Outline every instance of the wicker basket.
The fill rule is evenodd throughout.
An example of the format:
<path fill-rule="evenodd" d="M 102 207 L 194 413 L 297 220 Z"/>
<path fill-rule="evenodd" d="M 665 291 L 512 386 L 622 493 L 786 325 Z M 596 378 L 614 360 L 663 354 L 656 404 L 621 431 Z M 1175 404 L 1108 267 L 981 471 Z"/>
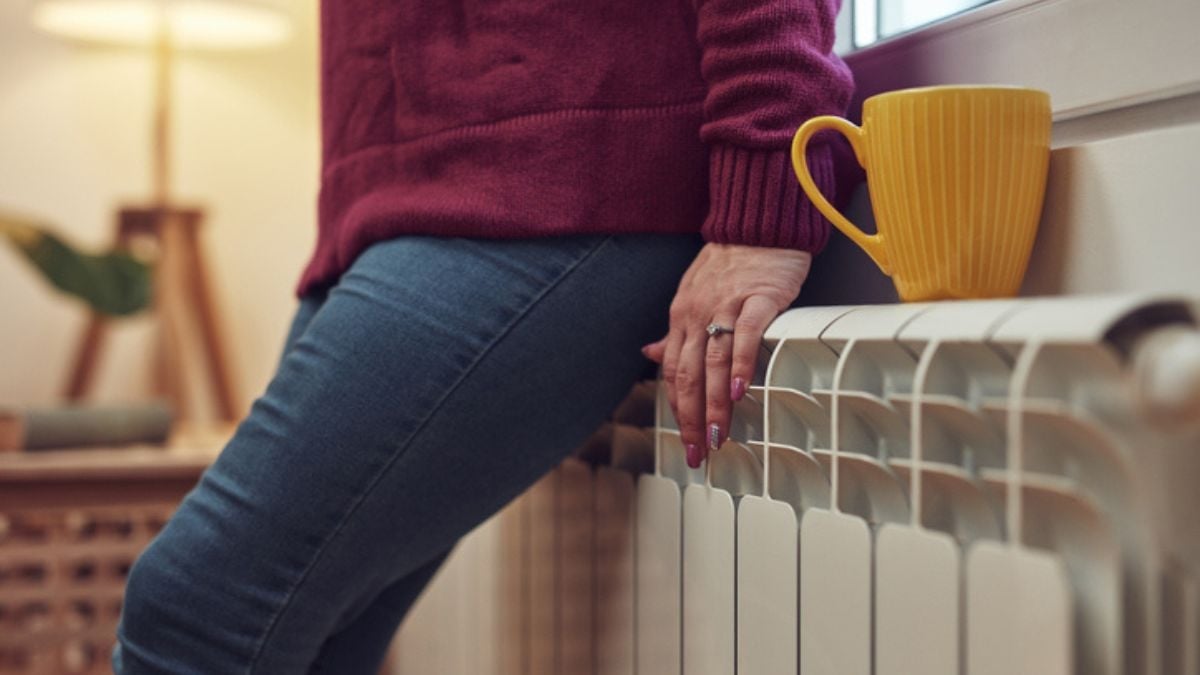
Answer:
<path fill-rule="evenodd" d="M 89 674 L 111 673 L 110 660 L 127 572 L 135 558 L 160 528 L 212 458 L 210 454 L 143 449 L 0 454 L 0 675 Z"/>

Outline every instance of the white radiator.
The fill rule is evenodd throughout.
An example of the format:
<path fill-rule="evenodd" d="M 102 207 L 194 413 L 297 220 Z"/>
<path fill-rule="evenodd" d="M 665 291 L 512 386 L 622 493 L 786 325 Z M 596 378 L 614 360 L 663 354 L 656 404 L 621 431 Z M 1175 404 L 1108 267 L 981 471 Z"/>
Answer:
<path fill-rule="evenodd" d="M 730 441 L 700 470 L 689 470 L 668 406 L 650 383 L 639 386 L 607 426 L 586 447 L 462 543 L 398 634 L 393 655 L 395 673 L 528 675 L 991 674 L 1200 675 L 1200 337 L 1194 305 L 1174 298 L 1102 297 L 794 309 L 777 319 L 766 336 L 759 377 L 735 412 Z"/>

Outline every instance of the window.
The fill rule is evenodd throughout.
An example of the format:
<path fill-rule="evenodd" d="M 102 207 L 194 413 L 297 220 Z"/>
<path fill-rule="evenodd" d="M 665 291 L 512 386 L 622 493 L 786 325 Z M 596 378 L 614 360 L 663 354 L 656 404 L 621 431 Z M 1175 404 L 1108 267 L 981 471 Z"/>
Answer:
<path fill-rule="evenodd" d="M 838 24 L 838 37 L 837 50 L 843 54 L 872 44 L 878 41 L 928 24 L 991 1 L 987 0 L 844 0 Z"/>

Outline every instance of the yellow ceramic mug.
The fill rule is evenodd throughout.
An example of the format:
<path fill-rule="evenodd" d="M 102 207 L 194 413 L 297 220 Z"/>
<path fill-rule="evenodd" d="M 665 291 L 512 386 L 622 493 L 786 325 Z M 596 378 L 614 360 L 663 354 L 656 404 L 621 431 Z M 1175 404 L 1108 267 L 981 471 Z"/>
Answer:
<path fill-rule="evenodd" d="M 810 199 L 831 222 L 866 252 L 894 282 L 903 301 L 1012 296 L 1018 292 L 1028 261 L 1042 207 L 1048 163 L 1051 122 L 1049 95 L 1038 90 L 991 86 L 942 86 L 895 91 L 871 97 L 864 102 L 862 128 L 832 115 L 813 118 L 800 127 L 792 142 L 792 160 L 798 179 Z M 830 128 L 845 134 L 866 171 L 878 234 L 868 235 L 855 226 L 820 194 L 805 163 L 805 148 L 813 133 Z"/>

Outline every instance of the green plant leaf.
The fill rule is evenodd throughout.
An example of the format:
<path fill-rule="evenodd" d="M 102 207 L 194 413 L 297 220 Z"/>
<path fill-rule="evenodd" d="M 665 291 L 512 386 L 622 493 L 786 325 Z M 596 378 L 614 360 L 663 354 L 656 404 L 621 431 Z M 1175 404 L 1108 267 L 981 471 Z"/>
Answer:
<path fill-rule="evenodd" d="M 0 213 L 0 231 L 47 281 L 64 293 L 84 301 L 95 311 L 106 315 L 123 316 L 137 313 L 150 305 L 153 293 L 152 267 L 124 251 L 114 250 L 97 255 L 80 252 L 42 225 L 28 220 Z"/>

